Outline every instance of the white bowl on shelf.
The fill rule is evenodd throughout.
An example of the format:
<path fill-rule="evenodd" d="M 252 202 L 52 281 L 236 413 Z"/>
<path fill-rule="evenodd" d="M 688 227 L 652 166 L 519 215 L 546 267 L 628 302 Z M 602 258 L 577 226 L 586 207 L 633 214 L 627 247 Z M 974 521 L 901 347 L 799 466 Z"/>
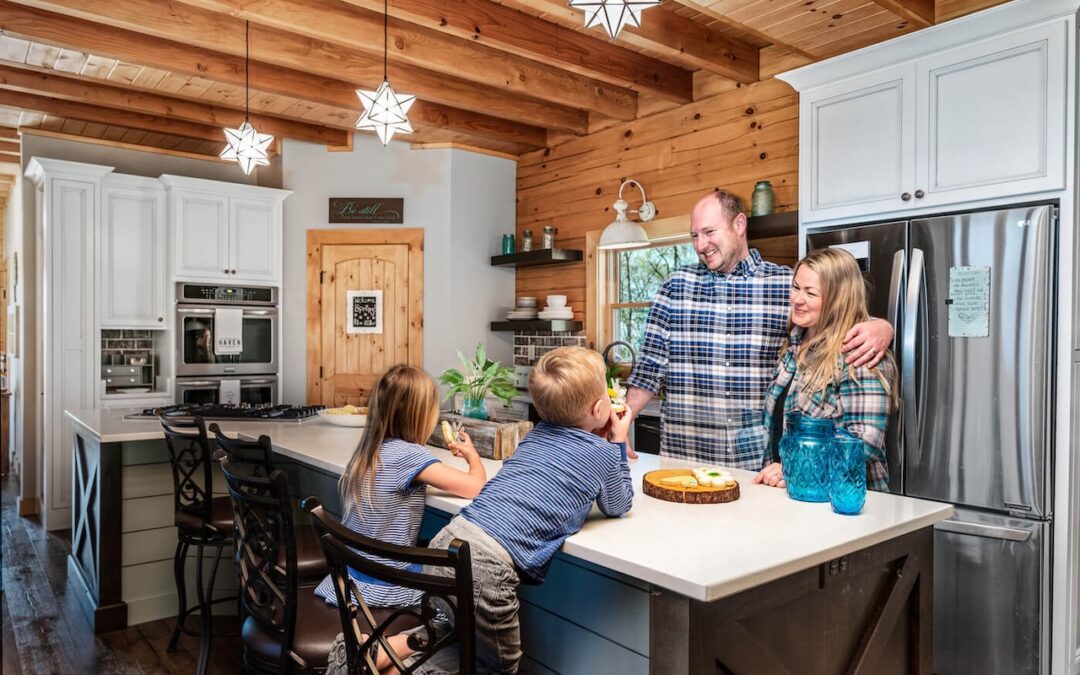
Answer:
<path fill-rule="evenodd" d="M 530 308 L 535 309 L 538 305 L 536 297 L 526 296 L 522 296 L 517 298 L 517 308 L 522 309 L 526 309 Z"/>
<path fill-rule="evenodd" d="M 318 411 L 318 416 L 323 420 L 337 426 L 358 428 L 366 426 L 367 418 L 367 413 L 343 413 L 335 414 L 330 412 L 331 409 L 323 409 Z"/>
<path fill-rule="evenodd" d="M 567 295 L 548 295 L 546 298 L 547 304 L 549 308 L 554 308 L 565 307 L 567 302 Z"/>

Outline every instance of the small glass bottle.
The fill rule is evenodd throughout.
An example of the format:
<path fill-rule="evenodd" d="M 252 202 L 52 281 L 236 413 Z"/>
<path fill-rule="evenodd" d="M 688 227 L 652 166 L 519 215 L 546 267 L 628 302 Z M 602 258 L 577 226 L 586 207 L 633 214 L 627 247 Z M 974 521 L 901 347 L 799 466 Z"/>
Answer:
<path fill-rule="evenodd" d="M 775 204 L 775 196 L 770 181 L 765 180 L 757 182 L 751 197 L 751 216 L 757 216 L 768 215 L 774 212 Z"/>
<path fill-rule="evenodd" d="M 554 248 L 555 228 L 551 226 L 544 226 L 542 234 L 542 239 L 541 248 L 546 249 L 550 249 Z"/>
<path fill-rule="evenodd" d="M 523 231 L 520 243 L 520 251 L 524 252 L 533 251 L 533 235 L 531 229 L 527 229 Z"/>
<path fill-rule="evenodd" d="M 506 255 L 515 253 L 515 235 L 511 233 L 502 235 L 501 251 L 503 255 Z"/>

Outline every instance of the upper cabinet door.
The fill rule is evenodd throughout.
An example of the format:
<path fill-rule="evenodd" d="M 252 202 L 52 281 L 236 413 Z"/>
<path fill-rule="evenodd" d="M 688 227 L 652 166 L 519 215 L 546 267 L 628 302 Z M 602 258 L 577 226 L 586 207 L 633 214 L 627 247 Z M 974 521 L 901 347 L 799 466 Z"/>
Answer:
<path fill-rule="evenodd" d="M 800 134 L 805 147 L 800 154 L 800 176 L 804 177 L 800 198 L 803 222 L 809 222 L 856 216 L 870 212 L 900 211 L 913 207 L 915 116 L 915 67 L 909 64 L 803 93 L 801 111 Z"/>
<path fill-rule="evenodd" d="M 140 328 L 165 329 L 166 281 L 164 191 L 160 189 L 145 189 L 105 186 L 102 190 L 102 213 L 100 278 L 101 282 L 101 326 L 107 328 Z"/>
<path fill-rule="evenodd" d="M 210 194 L 173 190 L 170 196 L 172 207 L 172 225 L 174 232 L 175 260 L 175 277 L 187 277 L 222 279 L 228 275 L 229 266 L 228 197 Z"/>
<path fill-rule="evenodd" d="M 920 60 L 917 64 L 919 112 L 916 188 L 924 194 L 915 204 L 919 208 L 1062 189 L 1065 179 L 1067 22 L 1059 21 L 1007 34 Z"/>
<path fill-rule="evenodd" d="M 237 198 L 230 198 L 230 226 L 229 230 L 230 274 L 236 279 L 246 281 L 278 281 L 280 277 L 281 242 L 281 202 Z"/>

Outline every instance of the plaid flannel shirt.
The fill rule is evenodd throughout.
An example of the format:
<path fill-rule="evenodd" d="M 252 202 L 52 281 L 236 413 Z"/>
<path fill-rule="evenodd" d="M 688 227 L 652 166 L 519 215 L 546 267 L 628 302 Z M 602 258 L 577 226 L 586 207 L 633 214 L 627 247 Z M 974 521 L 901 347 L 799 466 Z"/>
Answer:
<path fill-rule="evenodd" d="M 797 366 L 797 349 L 805 333 L 803 328 L 795 328 L 791 334 L 791 346 L 782 356 L 766 398 L 761 425 L 753 429 L 747 429 L 740 440 L 746 447 L 759 449 L 764 453 L 771 445 L 771 433 L 776 403 L 784 389 L 789 388 L 784 404 L 784 414 L 797 410 L 812 417 L 833 419 L 837 425 L 863 441 L 867 467 L 867 485 L 869 489 L 887 492 L 889 476 L 885 450 L 885 433 L 890 407 L 889 392 L 872 369 L 860 367 L 852 371 L 844 362 L 842 355 L 836 355 L 841 371 L 839 382 L 833 382 L 822 391 L 809 395 L 800 390 L 801 373 Z M 888 361 L 882 361 L 876 368 L 881 369 L 891 386 L 895 381 L 895 374 Z"/>
<path fill-rule="evenodd" d="M 711 464 L 757 469 L 762 465 L 763 449 L 739 441 L 747 429 L 760 423 L 764 400 L 787 329 L 792 269 L 765 261 L 755 249 L 728 274 L 715 273 L 702 264 L 680 268 L 662 285 L 651 306 L 645 329 L 643 348 L 627 385 L 657 393 L 663 386 L 667 396 L 661 407 L 663 426 L 661 454 Z"/>

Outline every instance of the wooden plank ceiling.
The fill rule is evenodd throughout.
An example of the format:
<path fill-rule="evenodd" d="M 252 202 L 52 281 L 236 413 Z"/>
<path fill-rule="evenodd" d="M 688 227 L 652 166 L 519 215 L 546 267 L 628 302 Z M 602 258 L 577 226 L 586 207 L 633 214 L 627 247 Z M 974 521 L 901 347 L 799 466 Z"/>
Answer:
<path fill-rule="evenodd" d="M 397 139 L 422 146 L 449 145 L 514 156 L 754 82 L 773 74 L 763 61 L 788 67 L 846 52 L 1005 1 L 991 0 L 669 0 L 644 12 L 641 28 L 627 28 L 613 42 L 598 28 L 585 30 L 582 13 L 560 0 L 392 0 L 388 10 L 389 79 L 396 90 L 418 96 L 409 116 L 416 133 Z M 376 89 L 383 76 L 383 0 L 0 0 L 0 163 L 17 161 L 19 127 L 172 153 L 216 157 L 223 145 L 222 126 L 239 126 L 245 115 L 245 75 L 250 77 L 250 119 L 260 132 L 337 147 L 350 147 L 352 129 L 361 111 L 355 88 Z M 245 74 L 244 21 L 250 21 L 250 67 Z"/>

